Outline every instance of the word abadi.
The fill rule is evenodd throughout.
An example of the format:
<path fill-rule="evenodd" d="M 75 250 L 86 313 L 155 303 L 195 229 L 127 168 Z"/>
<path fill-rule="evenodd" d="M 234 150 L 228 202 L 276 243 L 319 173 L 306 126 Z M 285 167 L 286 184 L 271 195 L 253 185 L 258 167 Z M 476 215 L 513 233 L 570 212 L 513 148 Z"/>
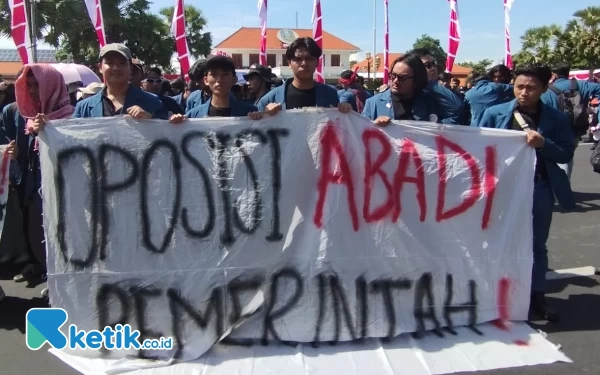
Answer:
<path fill-rule="evenodd" d="M 393 147 L 390 138 L 380 130 L 373 128 L 364 129 L 361 136 L 365 160 L 363 173 L 364 179 L 362 217 L 367 224 L 390 218 L 394 222 L 398 222 L 402 209 L 402 191 L 405 184 L 416 184 L 416 197 L 420 210 L 418 219 L 422 222 L 426 221 L 427 203 L 430 199 L 426 195 L 426 183 L 423 159 L 412 140 L 408 138 L 402 138 L 395 171 L 391 176 L 382 168 L 383 164 L 393 159 Z M 475 205 L 481 195 L 486 197 L 485 207 L 482 214 L 481 229 L 487 229 L 489 225 L 497 179 L 497 163 L 496 148 L 491 145 L 485 148 L 484 172 L 480 169 L 474 156 L 456 143 L 451 141 L 442 135 L 438 135 L 435 140 L 437 150 L 436 157 L 438 174 L 435 219 L 439 222 L 453 218 L 464 213 Z M 320 228 L 323 226 L 323 210 L 330 185 L 344 185 L 347 190 L 347 201 L 354 231 L 361 229 L 356 200 L 355 185 L 363 181 L 352 174 L 353 168 L 349 165 L 347 154 L 357 150 L 345 150 L 341 143 L 335 126 L 330 122 L 321 133 L 320 144 L 322 154 L 320 162 L 320 175 L 318 183 L 318 200 L 314 218 L 315 225 Z M 467 166 L 471 185 L 461 202 L 450 208 L 446 206 L 448 175 L 448 153 L 457 153 Z M 375 208 L 371 208 L 371 201 L 374 194 L 373 186 L 376 179 L 380 179 L 384 187 L 385 201 Z M 409 166 L 412 162 L 416 175 L 409 175 Z M 338 161 L 338 168 L 334 169 L 332 163 L 334 155 Z M 374 144 L 378 144 L 381 149 L 378 153 L 373 151 Z"/>

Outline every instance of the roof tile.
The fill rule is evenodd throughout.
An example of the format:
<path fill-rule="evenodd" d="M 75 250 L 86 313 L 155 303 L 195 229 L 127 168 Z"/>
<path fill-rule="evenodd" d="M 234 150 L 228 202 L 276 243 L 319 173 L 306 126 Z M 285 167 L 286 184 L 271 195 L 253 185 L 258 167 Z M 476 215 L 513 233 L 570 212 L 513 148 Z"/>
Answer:
<path fill-rule="evenodd" d="M 451 73 L 458 75 L 468 75 L 473 69 L 455 64 L 454 64 L 453 69 Z M 356 64 L 353 68 L 357 66 L 359 67 L 359 72 L 367 72 L 367 59 L 364 59 Z M 384 71 L 384 63 L 383 65 L 384 58 L 383 53 L 379 53 L 375 56 L 379 58 L 380 62 L 379 68 L 376 72 L 383 73 Z M 403 55 L 402 53 L 390 53 L 389 58 L 390 64 L 395 60 Z"/>
<path fill-rule="evenodd" d="M 261 28 L 242 27 L 217 45 L 214 49 L 258 49 L 260 44 L 261 32 Z M 345 41 L 323 30 L 323 48 L 329 50 L 338 50 L 359 51 L 360 48 Z M 282 49 L 282 42 L 277 38 L 277 32 L 282 29 L 277 28 L 267 28 L 267 49 Z M 290 29 L 297 33 L 299 37 L 312 37 L 312 29 Z"/>

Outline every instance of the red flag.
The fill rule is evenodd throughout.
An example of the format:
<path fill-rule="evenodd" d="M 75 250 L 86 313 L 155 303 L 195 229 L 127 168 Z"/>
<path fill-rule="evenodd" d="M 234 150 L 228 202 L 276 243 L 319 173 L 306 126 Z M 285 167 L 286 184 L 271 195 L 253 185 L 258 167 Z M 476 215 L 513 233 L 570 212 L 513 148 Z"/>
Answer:
<path fill-rule="evenodd" d="M 258 7 L 259 15 L 261 30 L 260 55 L 260 61 L 259 59 L 261 65 L 266 66 L 267 64 L 267 56 L 266 52 L 267 40 L 267 0 L 258 0 Z"/>
<path fill-rule="evenodd" d="M 9 6 L 11 13 L 11 31 L 12 37 L 23 64 L 28 64 L 32 62 L 31 47 L 31 41 L 27 14 L 24 0 L 9 0 Z"/>
<path fill-rule="evenodd" d="M 453 67 L 457 52 L 460 42 L 460 29 L 459 22 L 458 7 L 457 0 L 448 0 L 450 5 L 450 13 L 449 34 L 448 51 L 446 65 L 446 72 L 451 72 Z"/>
<path fill-rule="evenodd" d="M 314 0 L 314 8 L 312 17 L 313 25 L 313 38 L 319 47 L 323 50 L 322 35 L 322 18 L 320 0 Z M 323 74 L 323 56 L 321 56 L 318 63 L 316 70 L 316 81 L 321 83 L 325 82 Z"/>
<path fill-rule="evenodd" d="M 106 40 L 104 26 L 103 17 L 102 13 L 101 0 L 85 0 L 86 7 L 93 26 L 96 32 L 99 42 L 101 48 L 106 44 Z"/>
<path fill-rule="evenodd" d="M 188 73 L 190 68 L 189 57 L 189 50 L 187 42 L 186 33 L 184 7 L 183 0 L 175 0 L 175 5 L 172 23 L 171 27 L 171 31 L 175 39 L 177 53 L 180 66 L 181 72 L 185 77 L 187 81 L 188 78 Z"/>
<path fill-rule="evenodd" d="M 514 0 L 504 0 L 504 6 L 505 28 L 505 65 L 512 70 L 513 66 L 510 46 L 510 34 L 509 29 L 510 21 L 509 14 Z"/>

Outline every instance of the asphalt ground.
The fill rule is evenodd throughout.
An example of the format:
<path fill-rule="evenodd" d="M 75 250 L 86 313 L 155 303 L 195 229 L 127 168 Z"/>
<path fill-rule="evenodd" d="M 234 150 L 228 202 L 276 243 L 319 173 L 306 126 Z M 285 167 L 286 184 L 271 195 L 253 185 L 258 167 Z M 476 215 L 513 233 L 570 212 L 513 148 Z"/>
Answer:
<path fill-rule="evenodd" d="M 559 363 L 499 370 L 476 372 L 481 375 L 561 375 L 600 374 L 600 276 L 581 276 L 557 280 L 550 283 L 549 304 L 562 315 L 558 323 L 529 323 L 533 327 L 548 333 L 548 339 L 555 344 L 560 344 L 565 354 L 573 360 L 572 364 Z M 578 202 L 577 210 L 565 214 L 556 206 L 549 242 L 550 269 L 559 270 L 589 266 L 600 267 L 600 174 L 594 173 L 589 163 L 590 146 L 582 143 L 576 151 L 572 183 Z M 34 352 L 27 348 L 25 342 L 25 315 L 29 308 L 44 307 L 45 303 L 40 294 L 45 284 L 35 283 L 14 283 L 11 278 L 21 270 L 14 268 L 0 268 L 0 283 L 7 296 L 0 304 L 0 374 L 74 375 L 79 374 L 47 352 L 46 347 Z"/>

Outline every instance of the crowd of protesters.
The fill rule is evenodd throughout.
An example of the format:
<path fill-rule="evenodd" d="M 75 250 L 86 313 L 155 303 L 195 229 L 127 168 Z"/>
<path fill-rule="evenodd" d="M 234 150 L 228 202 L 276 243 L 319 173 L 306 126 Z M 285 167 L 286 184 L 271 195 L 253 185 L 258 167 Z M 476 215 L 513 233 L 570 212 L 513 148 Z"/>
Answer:
<path fill-rule="evenodd" d="M 412 120 L 523 131 L 528 145 L 535 149 L 537 157 L 535 171 L 533 205 L 533 265 L 530 313 L 532 318 L 557 320 L 557 314 L 548 307 L 545 300 L 548 251 L 546 247 L 555 199 L 566 209 L 574 208 L 575 204 L 570 185 L 573 155 L 582 129 L 574 129 L 574 119 L 564 110 L 565 94 L 574 88 L 580 94 L 582 107 L 593 106 L 600 91 L 600 84 L 568 80 L 569 66 L 564 64 L 552 68 L 534 64 L 519 65 L 513 72 L 503 65 L 494 66 L 487 74 L 471 74 L 468 89 L 460 88 L 460 81 L 445 73 L 439 74 L 438 65 L 429 51 L 422 49 L 413 50 L 397 59 L 390 66 L 389 83 L 375 93 L 365 89 L 363 79 L 352 71 L 342 72 L 338 88 L 317 82 L 313 78 L 322 50 L 311 38 L 300 38 L 289 45 L 285 53 L 294 77 L 283 81 L 272 74 L 270 68 L 254 64 L 244 76 L 246 85 L 239 86 L 234 62 L 226 56 L 216 56 L 196 62 L 188 72 L 189 80 L 166 81 L 158 67 L 143 67 L 124 44 L 109 44 L 101 49 L 98 66 L 103 82 L 79 88 L 77 95 L 70 95 L 62 75 L 48 65 L 34 64 L 24 67 L 13 84 L 3 83 L 0 89 L 3 140 L 12 159 L 10 170 L 10 192 L 0 250 L 0 264 L 15 263 L 24 266 L 13 281 L 21 282 L 45 278 L 46 266 L 41 194 L 41 183 L 37 137 L 49 120 L 126 115 L 136 119 L 165 119 L 176 125 L 190 118 L 248 116 L 254 120 L 276 115 L 281 111 L 310 107 L 337 108 L 341 113 L 358 112 L 378 126 L 386 127 L 394 120 Z"/>

